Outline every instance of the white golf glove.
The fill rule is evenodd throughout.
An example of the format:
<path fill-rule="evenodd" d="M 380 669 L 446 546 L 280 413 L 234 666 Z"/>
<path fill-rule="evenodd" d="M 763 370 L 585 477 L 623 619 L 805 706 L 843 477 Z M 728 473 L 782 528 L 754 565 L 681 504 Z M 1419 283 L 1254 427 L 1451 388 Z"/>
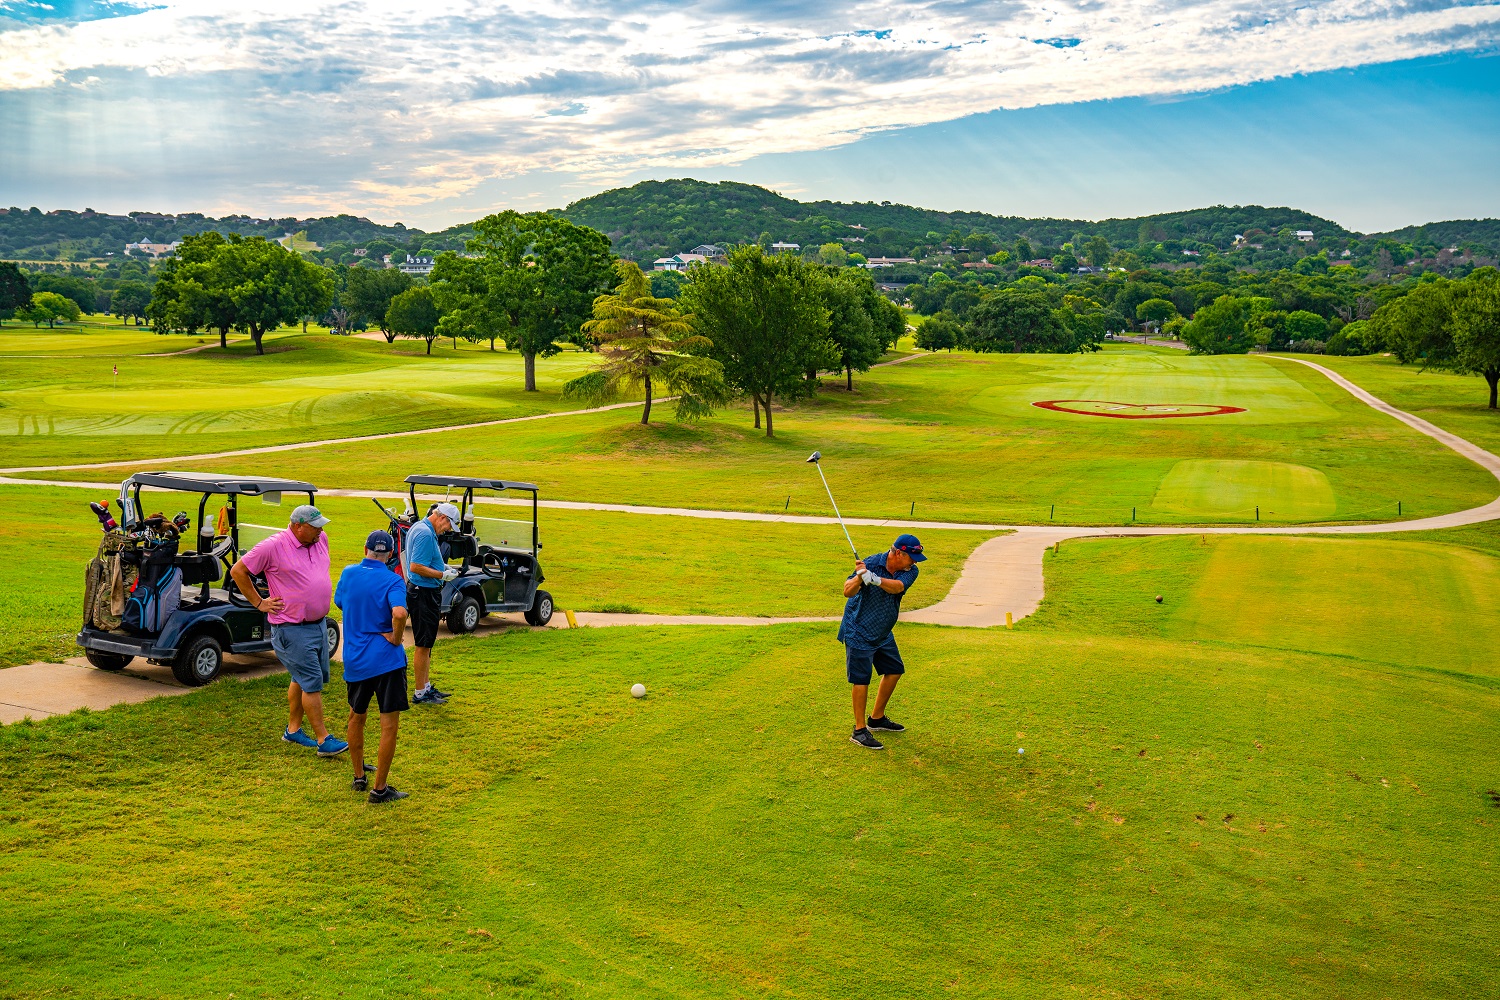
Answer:
<path fill-rule="evenodd" d="M 460 574 L 459 568 L 449 567 L 445 569 L 442 578 L 443 582 L 450 582 L 458 578 Z"/>
<path fill-rule="evenodd" d="M 869 570 L 865 570 L 861 575 L 862 582 L 869 586 L 879 586 L 881 578 Z"/>

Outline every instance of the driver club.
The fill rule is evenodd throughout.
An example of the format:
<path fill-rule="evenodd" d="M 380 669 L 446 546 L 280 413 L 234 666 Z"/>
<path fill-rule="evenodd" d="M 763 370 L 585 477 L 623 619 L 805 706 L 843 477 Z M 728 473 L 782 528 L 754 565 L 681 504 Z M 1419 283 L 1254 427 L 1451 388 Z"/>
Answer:
<path fill-rule="evenodd" d="M 814 464 L 818 471 L 829 497 L 837 518 L 853 553 L 855 560 L 859 561 L 860 557 L 850 537 L 827 482 L 826 477 L 822 471 L 820 462 L 821 452 L 816 450 L 805 462 Z"/>

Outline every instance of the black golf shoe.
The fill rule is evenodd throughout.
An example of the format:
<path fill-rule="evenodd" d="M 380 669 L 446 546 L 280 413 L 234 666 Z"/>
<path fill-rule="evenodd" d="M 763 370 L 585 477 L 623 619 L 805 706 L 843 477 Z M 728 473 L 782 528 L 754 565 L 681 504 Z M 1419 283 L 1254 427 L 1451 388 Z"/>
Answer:
<path fill-rule="evenodd" d="M 867 729 L 874 731 L 878 731 L 894 733 L 904 732 L 907 727 L 887 717 L 877 718 L 871 717 L 867 719 Z"/>
<path fill-rule="evenodd" d="M 409 797 L 409 793 L 401 792 L 389 784 L 383 789 L 370 790 L 367 800 L 371 803 L 383 803 L 392 802 Z"/>
<path fill-rule="evenodd" d="M 376 768 L 366 762 L 363 766 L 363 773 L 352 780 L 352 790 L 358 792 L 364 792 L 368 790 L 368 783 L 367 774 L 375 772 Z"/>
<path fill-rule="evenodd" d="M 860 728 L 853 731 L 850 741 L 868 749 L 875 750 L 879 750 L 884 749 L 884 745 L 874 737 L 868 728 Z"/>

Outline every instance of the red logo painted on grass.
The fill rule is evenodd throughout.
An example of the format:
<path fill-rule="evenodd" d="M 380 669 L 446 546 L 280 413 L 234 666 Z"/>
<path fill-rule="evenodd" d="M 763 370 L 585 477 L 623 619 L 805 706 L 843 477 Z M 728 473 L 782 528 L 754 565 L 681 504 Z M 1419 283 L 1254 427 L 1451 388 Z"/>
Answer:
<path fill-rule="evenodd" d="M 1090 400 L 1050 400 L 1033 402 L 1034 406 L 1060 412 L 1127 419 L 1149 419 L 1209 416 L 1245 412 L 1245 408 L 1230 406 L 1203 404 L 1136 404 Z"/>

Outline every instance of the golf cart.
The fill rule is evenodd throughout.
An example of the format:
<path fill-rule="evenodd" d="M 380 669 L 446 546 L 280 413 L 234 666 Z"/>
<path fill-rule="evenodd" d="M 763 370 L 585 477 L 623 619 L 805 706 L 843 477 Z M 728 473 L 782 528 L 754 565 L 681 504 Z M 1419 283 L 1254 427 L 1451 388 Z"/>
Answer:
<path fill-rule="evenodd" d="M 205 686 L 219 675 L 224 653 L 261 653 L 271 651 L 270 630 L 265 613 L 252 607 L 228 577 L 228 569 L 256 542 L 285 527 L 250 524 L 239 498 L 255 497 L 265 504 L 280 505 L 283 493 L 306 494 L 309 504 L 317 488 L 309 483 L 262 477 L 233 477 L 206 473 L 152 472 L 134 474 L 121 484 L 118 502 L 121 516 L 117 524 L 106 503 L 90 504 L 104 529 L 97 557 L 90 563 L 86 579 L 84 625 L 76 640 L 92 666 L 118 672 L 137 657 L 170 666 L 176 679 L 187 686 Z M 173 516 L 141 513 L 168 498 L 154 492 L 142 495 L 143 488 L 198 495 L 196 518 L 184 510 Z M 337 622 L 326 620 L 330 654 L 339 647 L 340 631 Z M 253 578 L 262 596 L 269 596 L 263 576 Z"/>
<path fill-rule="evenodd" d="M 417 486 L 444 489 L 443 499 L 453 503 L 455 490 L 461 521 L 438 540 L 447 562 L 459 561 L 459 577 L 442 585 L 441 606 L 449 631 L 456 634 L 472 633 L 484 615 L 520 611 L 530 625 L 545 626 L 554 614 L 551 594 L 538 588 L 545 578 L 537 556 L 541 547 L 538 532 L 538 488 L 533 484 L 492 479 L 413 474 L 405 479 L 409 489 L 407 509 L 399 515 L 373 500 L 389 520 L 388 529 L 396 541 L 396 551 L 390 559 L 391 569 L 405 574 L 408 562 L 406 532 L 438 502 L 429 502 L 419 509 Z M 531 494 L 531 517 L 529 522 L 476 514 L 477 499 L 498 499 L 492 495 L 507 491 L 526 492 Z"/>

